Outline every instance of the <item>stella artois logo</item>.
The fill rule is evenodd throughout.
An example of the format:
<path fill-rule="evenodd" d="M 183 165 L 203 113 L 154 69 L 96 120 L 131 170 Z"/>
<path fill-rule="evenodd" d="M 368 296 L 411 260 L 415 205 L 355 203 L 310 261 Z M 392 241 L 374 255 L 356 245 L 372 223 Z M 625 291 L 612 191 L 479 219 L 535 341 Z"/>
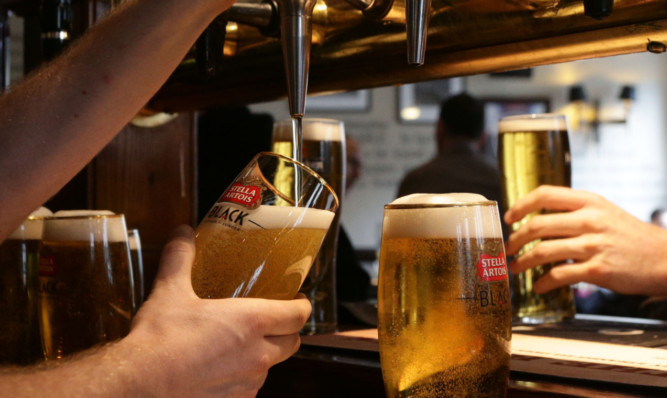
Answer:
<path fill-rule="evenodd" d="M 260 206 L 262 202 L 261 195 L 263 189 L 265 189 L 259 180 L 247 180 L 247 181 L 237 182 L 231 185 L 223 194 L 220 200 L 237 204 L 252 210 Z"/>
<path fill-rule="evenodd" d="M 477 264 L 478 275 L 480 279 L 488 282 L 491 281 L 497 281 L 506 280 L 508 277 L 506 259 L 504 252 L 502 252 L 496 256 L 494 256 L 487 254 L 481 254 L 479 262 Z"/>
<path fill-rule="evenodd" d="M 46 256 L 44 257 L 40 257 L 39 264 L 39 276 L 51 276 L 55 275 L 56 271 L 56 264 L 54 256 Z"/>

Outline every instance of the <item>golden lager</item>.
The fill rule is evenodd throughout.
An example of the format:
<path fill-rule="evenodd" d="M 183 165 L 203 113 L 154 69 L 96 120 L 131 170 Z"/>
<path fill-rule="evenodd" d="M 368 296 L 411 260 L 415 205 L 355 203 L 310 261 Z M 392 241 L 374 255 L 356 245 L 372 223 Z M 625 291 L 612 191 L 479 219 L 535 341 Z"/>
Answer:
<path fill-rule="evenodd" d="M 254 297 L 274 299 L 293 299 L 306 276 L 334 217 L 338 204 L 335 193 L 320 176 L 302 164 L 279 154 L 265 152 L 259 154 L 249 163 L 208 212 L 196 230 L 196 256 L 192 271 L 192 283 L 195 293 L 203 298 Z"/>
<path fill-rule="evenodd" d="M 388 397 L 438 397 L 449 396 L 500 397 L 506 395 L 509 373 L 511 322 L 508 276 L 500 220 L 496 203 L 476 194 L 448 194 L 438 195 L 416 194 L 398 199 L 385 207 L 381 248 L 378 300 L 378 321 L 381 367 Z"/>
<path fill-rule="evenodd" d="M 505 206 L 509 209 L 520 198 L 541 185 L 571 186 L 571 164 L 567 124 L 564 116 L 558 115 L 544 114 L 542 115 L 522 115 L 503 118 L 499 123 L 499 160 L 502 177 L 502 187 Z M 528 323 L 552 322 L 573 317 L 575 312 L 573 293 L 569 286 L 556 289 L 544 294 L 536 294 L 533 290 L 534 283 L 557 264 L 546 264 L 512 276 L 512 299 L 513 315 L 516 320 Z M 534 215 L 530 215 L 511 226 L 514 232 Z M 533 248 L 540 240 L 536 240 L 523 247 L 519 255 Z"/>
<path fill-rule="evenodd" d="M 57 212 L 53 217 L 45 219 L 39 267 L 39 304 L 41 316 L 40 320 L 44 352 L 47 359 L 57 359 L 92 346 L 122 338 L 130 329 L 131 315 L 134 311 L 133 283 L 124 217 L 103 212 Z"/>
<path fill-rule="evenodd" d="M 16 229 L 0 246 L 0 364 L 27 365 L 43 358 L 42 346 L 40 337 L 37 304 L 37 280 L 39 248 L 42 235 L 43 221 L 41 217 L 50 214 L 49 209 L 41 208 L 35 212 Z"/>
<path fill-rule="evenodd" d="M 336 269 L 336 257 L 341 213 L 338 211 L 324 240 L 321 248 L 306 279 L 300 290 L 310 298 L 313 309 L 311 317 L 302 331 L 310 334 L 331 332 L 337 329 Z M 337 120 L 312 118 L 303 120 L 302 143 L 302 161 L 321 176 L 333 189 L 341 201 L 344 196 L 346 168 L 345 137 L 343 123 Z M 289 120 L 274 124 L 272 151 L 290 157 L 294 147 L 292 139 L 292 126 Z"/>
<path fill-rule="evenodd" d="M 231 204 L 219 203 L 209 213 L 197 229 L 196 236 L 196 259 L 192 272 L 192 283 L 195 291 L 201 298 L 256 297 L 275 299 L 293 299 L 309 270 L 333 216 L 331 212 L 314 209 L 263 206 L 251 213 Z"/>

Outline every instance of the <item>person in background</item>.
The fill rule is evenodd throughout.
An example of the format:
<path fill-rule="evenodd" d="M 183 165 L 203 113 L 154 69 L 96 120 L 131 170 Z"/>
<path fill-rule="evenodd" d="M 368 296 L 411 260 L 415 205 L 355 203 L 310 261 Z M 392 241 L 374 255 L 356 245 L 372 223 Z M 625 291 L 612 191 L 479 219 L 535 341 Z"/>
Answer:
<path fill-rule="evenodd" d="M 582 282 L 590 283 L 622 295 L 639 296 L 667 296 L 667 229 L 637 219 L 599 195 L 563 187 L 541 186 L 519 200 L 505 215 L 505 222 L 511 224 L 534 212 L 546 210 L 551 213 L 537 215 L 510 235 L 506 247 L 507 255 L 515 255 L 523 245 L 537 239 L 544 239 L 531 250 L 515 258 L 510 264 L 510 270 L 515 273 L 522 272 L 543 263 L 566 262 L 552 269 L 534 285 L 535 292 L 543 293 L 561 286 Z M 631 300 L 631 309 L 636 310 L 638 304 Z"/>
<path fill-rule="evenodd" d="M 41 205 L 79 171 L 125 126 L 167 79 L 208 24 L 232 4 L 233 0 L 136 0 L 125 2 L 75 42 L 60 56 L 0 97 L 0 241 L 4 240 L 33 210 Z M 190 283 L 190 272 L 194 256 L 194 231 L 188 226 L 182 226 L 164 248 L 153 292 L 137 314 L 129 334 L 121 340 L 60 361 L 27 368 L 1 369 L 0 374 L 0 397 L 96 397 L 151 396 L 167 397 L 254 396 L 263 383 L 269 367 L 289 357 L 299 346 L 299 332 L 309 315 L 311 306 L 305 297 L 284 301 L 253 299 L 204 300 L 196 296 Z"/>
<path fill-rule="evenodd" d="M 450 97 L 441 103 L 439 119 L 436 126 L 435 135 L 437 150 L 436 156 L 426 163 L 408 172 L 401 181 L 398 188 L 397 197 L 415 193 L 438 193 L 465 192 L 483 194 L 487 199 L 497 201 L 499 210 L 503 211 L 500 173 L 496 164 L 482 154 L 479 148 L 484 136 L 484 107 L 481 102 L 468 94 L 464 93 Z M 503 234 L 507 236 L 506 227 Z"/>
<path fill-rule="evenodd" d="M 359 307 L 353 303 L 363 302 L 375 296 L 370 283 L 370 277 L 361 265 L 353 245 L 343 225 L 341 224 L 338 241 L 337 253 L 336 282 L 337 300 L 339 304 L 339 323 L 346 324 L 369 323 L 368 318 L 359 312 Z M 352 137 L 346 136 L 346 192 L 348 192 L 362 174 L 363 163 L 358 142 Z"/>

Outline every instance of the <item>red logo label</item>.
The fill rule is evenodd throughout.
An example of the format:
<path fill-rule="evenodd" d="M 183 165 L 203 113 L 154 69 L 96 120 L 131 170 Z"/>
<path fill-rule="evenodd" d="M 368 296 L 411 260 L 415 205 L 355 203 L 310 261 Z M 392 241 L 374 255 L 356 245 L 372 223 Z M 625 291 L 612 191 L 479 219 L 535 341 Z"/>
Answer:
<path fill-rule="evenodd" d="M 238 183 L 234 183 L 222 196 L 221 200 L 238 204 L 251 209 L 258 207 L 261 203 L 261 195 L 262 187 L 253 185 L 245 185 Z"/>
<path fill-rule="evenodd" d="M 45 257 L 40 257 L 39 264 L 39 276 L 51 276 L 55 275 L 56 271 L 56 265 L 54 256 L 49 256 Z"/>
<path fill-rule="evenodd" d="M 501 253 L 497 256 L 493 256 L 486 254 L 482 254 L 477 265 L 478 275 L 482 280 L 489 281 L 500 281 L 508 278 L 506 258 L 504 253 Z"/>

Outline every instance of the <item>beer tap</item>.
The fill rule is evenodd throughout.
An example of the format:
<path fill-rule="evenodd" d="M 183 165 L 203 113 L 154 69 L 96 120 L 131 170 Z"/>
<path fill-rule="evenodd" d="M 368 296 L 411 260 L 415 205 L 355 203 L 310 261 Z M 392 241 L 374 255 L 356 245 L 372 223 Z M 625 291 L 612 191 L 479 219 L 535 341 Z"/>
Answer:
<path fill-rule="evenodd" d="M 287 78 L 290 115 L 294 118 L 302 118 L 305 112 L 305 107 L 310 59 L 310 51 L 312 39 L 312 15 L 317 0 L 279 0 L 279 5 L 281 36 L 283 54 Z"/>
<path fill-rule="evenodd" d="M 294 118 L 300 118 L 304 116 L 308 82 L 312 36 L 312 17 L 317 0 L 265 0 L 261 2 L 237 2 L 228 10 L 228 19 L 232 21 L 257 27 L 265 35 L 275 36 L 278 25 L 281 40 L 286 76 L 290 115 Z M 409 65 L 420 65 L 424 63 L 427 30 L 431 4 L 431 0 L 406 0 L 407 56 Z M 393 0 L 344 0 L 349 4 L 362 11 L 365 16 L 375 19 L 382 19 L 393 5 Z"/>
<path fill-rule="evenodd" d="M 252 2 L 242 2 L 236 3 L 228 10 L 229 20 L 257 27 L 265 35 L 274 36 L 279 26 L 288 90 L 289 109 L 292 117 L 301 119 L 305 112 L 305 99 L 306 99 L 312 37 L 312 15 L 317 0 L 267 0 L 260 3 Z"/>
<path fill-rule="evenodd" d="M 428 24 L 431 5 L 431 0 L 406 0 L 406 22 L 407 38 L 408 64 L 418 66 L 423 64 L 425 57 L 426 43 Z"/>

